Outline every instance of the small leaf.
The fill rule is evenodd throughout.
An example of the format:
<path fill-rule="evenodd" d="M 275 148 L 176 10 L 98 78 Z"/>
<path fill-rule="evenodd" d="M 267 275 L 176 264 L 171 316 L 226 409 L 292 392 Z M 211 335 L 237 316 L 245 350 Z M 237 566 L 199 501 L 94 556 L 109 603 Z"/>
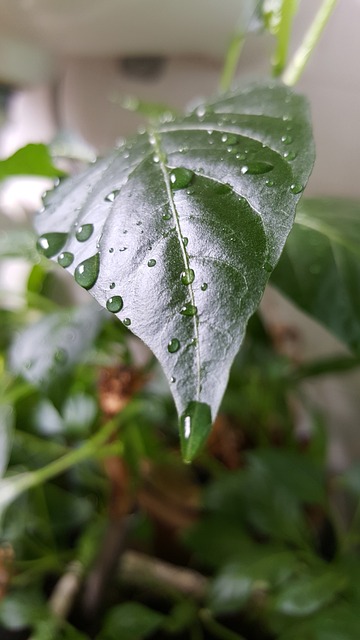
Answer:
<path fill-rule="evenodd" d="M 262 85 L 255 84 L 221 97 L 183 117 L 164 122 L 124 144 L 108 157 L 99 161 L 84 174 L 65 182 L 51 194 L 35 222 L 42 243 L 52 234 L 67 234 L 66 242 L 54 259 L 61 263 L 65 254 L 75 258 L 67 267 L 81 286 L 89 290 L 102 306 L 108 306 L 116 295 L 123 303 L 115 312 L 153 351 L 164 368 L 180 416 L 187 412 L 191 403 L 199 403 L 214 419 L 227 383 L 230 367 L 243 339 L 247 321 L 259 304 L 268 278 L 278 259 L 293 222 L 296 205 L 312 168 L 314 154 L 308 111 L 305 101 L 280 84 Z M 198 425 L 194 419 L 192 442 L 186 455 L 189 460 L 196 455 L 209 430 L 209 423 L 204 410 L 195 412 L 201 419 Z M 95 229 L 87 241 L 79 242 L 76 236 L 78 228 L 90 224 Z"/>
<path fill-rule="evenodd" d="M 282 256 L 271 278 L 271 282 L 300 308 L 322 324 L 348 346 L 356 355 L 360 355 L 360 201 L 333 199 L 309 199 L 301 203 L 293 229 L 288 239 Z"/>
<path fill-rule="evenodd" d="M 14 154 L 6 159 L 0 161 L 0 180 L 14 176 L 25 175 L 49 177 L 51 178 L 65 176 L 64 172 L 54 166 L 50 155 L 47 146 L 43 144 L 29 144 L 14 153 Z"/>
<path fill-rule="evenodd" d="M 106 617 L 103 628 L 97 640 L 128 640 L 141 640 L 146 638 L 155 632 L 162 624 L 165 619 L 165 616 L 139 603 L 133 602 L 126 602 L 110 610 Z"/>
<path fill-rule="evenodd" d="M 13 372 L 20 375 L 36 386 L 48 385 L 68 371 L 80 360 L 84 352 L 89 348 L 101 327 L 104 316 L 94 305 L 88 305 L 75 310 L 69 310 L 47 315 L 39 321 L 29 326 L 18 335 L 11 347 L 9 356 L 10 366 Z"/>

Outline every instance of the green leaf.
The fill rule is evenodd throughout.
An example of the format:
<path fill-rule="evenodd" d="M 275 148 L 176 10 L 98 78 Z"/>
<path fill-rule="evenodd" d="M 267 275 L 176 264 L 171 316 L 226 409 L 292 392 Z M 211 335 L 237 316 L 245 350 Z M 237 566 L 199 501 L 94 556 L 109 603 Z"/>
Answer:
<path fill-rule="evenodd" d="M 3 599 L 0 604 L 0 623 L 6 628 L 14 631 L 29 626 L 38 621 L 39 618 L 46 616 L 46 605 L 40 592 L 28 589 L 22 590 L 14 590 Z"/>
<path fill-rule="evenodd" d="M 14 421 L 14 416 L 13 411 L 11 406 L 5 405 L 0 405 L 0 479 L 6 470 L 8 461 L 10 455 L 13 425 Z"/>
<path fill-rule="evenodd" d="M 110 610 L 106 617 L 103 628 L 97 640 L 134 640 L 141 640 L 153 634 L 163 623 L 165 616 L 139 603 L 133 602 L 126 602 Z"/>
<path fill-rule="evenodd" d="M 147 343 L 161 363 L 170 385 L 181 420 L 184 459 L 192 459 L 201 447 L 215 417 L 226 386 L 230 367 L 243 339 L 247 321 L 259 304 L 269 276 L 280 255 L 293 221 L 296 205 L 312 168 L 314 153 L 308 111 L 305 101 L 280 84 L 254 84 L 219 98 L 182 118 L 169 119 L 118 148 L 108 157 L 99 161 L 84 174 L 67 181 L 54 191 L 36 221 L 41 250 L 68 269 L 79 283 Z"/>
<path fill-rule="evenodd" d="M 334 600 L 339 593 L 343 591 L 347 584 L 346 578 L 341 574 L 334 571 L 328 570 L 317 576 L 309 575 L 303 575 L 290 584 L 285 585 L 275 600 L 274 605 L 274 610 L 288 616 L 295 616 L 299 617 L 311 615 L 327 605 Z"/>
<path fill-rule="evenodd" d="M 9 358 L 12 371 L 22 376 L 29 382 L 37 386 L 49 385 L 69 371 L 81 358 L 86 350 L 91 345 L 101 326 L 103 314 L 92 304 L 73 310 L 67 310 L 45 316 L 39 321 L 31 325 L 21 332 L 15 340 L 10 350 Z"/>
<path fill-rule="evenodd" d="M 43 144 L 29 144 L 14 153 L 14 154 L 6 159 L 0 161 L 0 180 L 14 176 L 23 175 L 40 176 L 53 178 L 65 176 L 64 172 L 54 166 L 50 155 L 47 146 Z"/>
<path fill-rule="evenodd" d="M 360 355 L 360 201 L 333 199 L 310 199 L 301 202 L 295 224 L 286 244 L 283 254 L 270 280 L 274 285 L 300 308 L 321 323 L 349 347 L 356 355 Z"/>
<path fill-rule="evenodd" d="M 33 263 L 39 263 L 39 256 L 36 250 L 36 238 L 33 232 L 29 230 L 20 228 L 12 228 L 10 229 L 2 230 L 0 241 L 0 259 L 9 258 L 24 258 Z"/>

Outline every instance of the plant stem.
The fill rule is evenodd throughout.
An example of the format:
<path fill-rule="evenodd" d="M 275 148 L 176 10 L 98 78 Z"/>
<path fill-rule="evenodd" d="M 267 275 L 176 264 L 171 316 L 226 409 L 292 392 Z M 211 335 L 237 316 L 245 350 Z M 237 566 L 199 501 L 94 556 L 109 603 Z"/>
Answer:
<path fill-rule="evenodd" d="M 225 92 L 230 89 L 233 78 L 234 77 L 244 43 L 245 39 L 243 28 L 235 33 L 231 40 L 226 54 L 223 71 L 220 79 L 219 88 L 221 93 Z"/>
<path fill-rule="evenodd" d="M 225 627 L 213 618 L 209 610 L 205 609 L 200 611 L 200 617 L 205 627 L 215 636 L 221 640 L 246 640 L 244 637 Z"/>
<path fill-rule="evenodd" d="M 283 0 L 281 8 L 281 19 L 277 35 L 277 46 L 272 60 L 273 70 L 273 76 L 279 76 L 285 68 L 287 57 L 292 24 L 297 7 L 297 0 Z"/>
<path fill-rule="evenodd" d="M 317 43 L 335 7 L 337 0 L 323 0 L 323 2 L 313 21 L 305 35 L 302 43 L 294 55 L 283 75 L 282 79 L 285 84 L 289 86 L 295 85 L 303 72 L 311 54 Z"/>

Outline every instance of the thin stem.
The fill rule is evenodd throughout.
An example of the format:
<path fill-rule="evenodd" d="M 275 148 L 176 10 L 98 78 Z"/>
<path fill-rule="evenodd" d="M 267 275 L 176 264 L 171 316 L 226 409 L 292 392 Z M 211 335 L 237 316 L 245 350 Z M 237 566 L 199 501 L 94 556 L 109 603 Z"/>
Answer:
<path fill-rule="evenodd" d="M 296 12 L 298 0 L 283 0 L 281 8 L 281 19 L 277 34 L 277 46 L 272 60 L 273 70 L 273 75 L 278 76 L 281 74 L 285 67 L 287 59 L 292 23 Z"/>
<path fill-rule="evenodd" d="M 245 40 L 244 31 L 242 29 L 235 33 L 230 42 L 226 55 L 223 69 L 219 85 L 220 92 L 225 92 L 229 90 L 231 86 L 238 64 Z"/>
<path fill-rule="evenodd" d="M 282 79 L 285 84 L 289 86 L 295 85 L 298 81 L 303 72 L 312 52 L 316 45 L 335 7 L 337 0 L 323 0 L 323 2 L 313 21 L 304 37 L 303 41 L 293 57 L 283 75 Z"/>

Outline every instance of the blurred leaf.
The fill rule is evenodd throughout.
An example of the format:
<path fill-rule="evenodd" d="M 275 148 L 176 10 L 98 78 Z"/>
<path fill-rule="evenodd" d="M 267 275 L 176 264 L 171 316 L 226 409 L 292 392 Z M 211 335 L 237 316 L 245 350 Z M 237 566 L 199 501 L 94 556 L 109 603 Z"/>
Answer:
<path fill-rule="evenodd" d="M 63 424 L 64 434 L 84 438 L 89 432 L 97 414 L 98 407 L 94 398 L 88 394 L 82 393 L 77 393 L 68 396 L 62 409 Z"/>
<path fill-rule="evenodd" d="M 242 559 L 224 566 L 211 585 L 209 596 L 209 607 L 216 614 L 222 614 L 236 611 L 242 608 L 255 590 L 267 591 L 281 584 L 289 578 L 299 564 L 298 558 L 290 551 L 279 551 L 274 553 L 272 549 L 267 549 L 265 545 L 257 545 L 257 553 L 249 555 L 245 552 Z"/>
<path fill-rule="evenodd" d="M 47 436 L 53 436 L 62 433 L 63 429 L 63 423 L 60 415 L 50 400 L 46 399 L 41 399 L 37 405 L 34 412 L 34 425 L 35 431 L 39 434 Z"/>
<path fill-rule="evenodd" d="M 133 602 L 126 602 L 111 609 L 106 615 L 104 625 L 98 637 L 98 640 L 141 640 L 148 637 L 160 628 L 165 620 L 165 616 L 139 603 Z"/>
<path fill-rule="evenodd" d="M 355 463 L 352 465 L 338 477 L 338 481 L 347 489 L 352 492 L 355 496 L 360 497 L 360 463 Z"/>
<path fill-rule="evenodd" d="M 34 589 L 28 589 L 24 590 L 14 590 L 7 595 L 0 603 L 0 623 L 7 629 L 15 631 L 30 626 L 38 621 L 38 619 L 47 615 L 45 602 L 40 592 Z"/>
<path fill-rule="evenodd" d="M 331 602 L 346 588 L 347 584 L 346 576 L 333 570 L 326 570 L 325 567 L 323 573 L 319 575 L 301 575 L 295 580 L 283 586 L 273 603 L 273 609 L 287 616 L 294 616 L 299 617 L 308 616 L 323 608 Z"/>
<path fill-rule="evenodd" d="M 10 229 L 2 230 L 0 238 L 0 259 L 9 258 L 23 258 L 33 263 L 37 263 L 40 261 L 40 257 L 36 247 L 36 235 L 30 230 L 19 228 L 12 228 Z"/>
<path fill-rule="evenodd" d="M 28 144 L 14 153 L 13 155 L 4 160 L 0 160 L 0 180 L 14 176 L 23 175 L 41 176 L 45 177 L 56 178 L 64 176 L 64 172 L 54 166 L 50 155 L 47 146 L 43 144 Z"/>
<path fill-rule="evenodd" d="M 178 634 L 183 632 L 190 627 L 196 618 L 197 618 L 198 610 L 197 604 L 190 600 L 185 599 L 177 603 L 176 603 L 170 612 L 163 626 L 164 626 L 169 633 L 174 634 Z"/>
<path fill-rule="evenodd" d="M 285 248 L 279 262 L 272 275 L 271 282 L 283 293 L 300 308 L 322 324 L 348 346 L 355 354 L 360 355 L 360 201 L 335 199 L 311 199 L 301 201 L 294 225 L 286 243 Z"/>
<path fill-rule="evenodd" d="M 91 304 L 76 309 L 61 311 L 46 316 L 28 327 L 18 335 L 11 347 L 9 355 L 9 361 L 11 370 L 36 386 L 45 388 L 69 371 L 84 355 L 91 346 L 100 329 L 105 316 L 97 305 Z"/>
<path fill-rule="evenodd" d="M 0 405 L 0 479 L 6 470 L 10 454 L 12 443 L 12 434 L 14 422 L 14 416 L 12 407 L 7 405 Z"/>
<path fill-rule="evenodd" d="M 46 501 L 49 518 L 52 524 L 55 536 L 59 538 L 66 532 L 72 532 L 85 526 L 93 514 L 93 507 L 89 499 L 77 495 L 73 495 L 70 491 L 66 491 L 62 489 L 54 484 L 46 484 L 43 488 Z"/>
<path fill-rule="evenodd" d="M 153 119 L 155 120 L 159 119 L 165 123 L 167 119 L 170 120 L 178 114 L 176 110 L 164 103 L 161 103 L 142 100 L 134 96 L 126 95 L 128 96 L 117 98 L 115 96 L 112 102 L 118 102 L 124 109 L 138 113 L 149 119 Z"/>

